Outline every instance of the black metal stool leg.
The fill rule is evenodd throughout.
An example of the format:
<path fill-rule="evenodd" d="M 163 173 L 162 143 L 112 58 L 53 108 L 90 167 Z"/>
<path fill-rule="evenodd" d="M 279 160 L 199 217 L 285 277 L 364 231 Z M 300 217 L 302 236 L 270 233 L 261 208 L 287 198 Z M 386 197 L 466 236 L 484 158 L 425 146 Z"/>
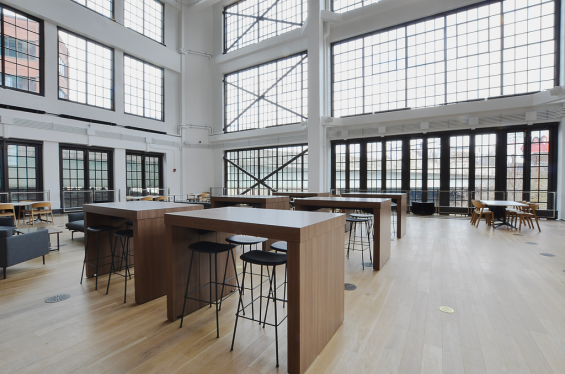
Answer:
<path fill-rule="evenodd" d="M 240 310 L 240 306 L 243 306 L 243 302 L 242 298 L 243 294 L 242 291 L 245 286 L 245 281 L 246 269 L 247 263 L 244 262 L 243 269 L 243 274 L 241 286 L 240 291 L 240 297 L 238 305 L 238 309 L 236 314 L 236 318 L 233 336 L 230 351 L 233 351 L 238 321 Z"/>
<path fill-rule="evenodd" d="M 209 306 L 211 309 L 212 305 L 213 298 L 212 295 L 212 257 L 210 252 L 209 257 L 209 277 L 210 281 L 209 290 L 209 298 L 210 296 L 209 302 Z"/>
<path fill-rule="evenodd" d="M 227 274 L 227 270 L 229 262 L 230 252 L 232 251 L 228 251 L 227 254 L 225 270 L 223 280 L 221 293 L 219 309 L 221 312 L 221 304 L 222 306 L 224 292 Z M 236 276 L 237 278 L 237 274 L 236 272 Z"/>
<path fill-rule="evenodd" d="M 85 253 L 81 275 L 81 279 L 80 284 L 82 284 L 85 268 L 87 257 L 88 246 L 89 246 L 90 233 L 87 231 L 86 245 L 85 249 Z"/>
<path fill-rule="evenodd" d="M 95 278 L 96 276 L 95 285 L 95 290 L 97 290 L 98 277 L 99 265 L 99 257 L 100 241 L 100 237 L 101 233 L 99 231 L 98 236 L 97 250 L 96 261 L 96 271 Z"/>
<path fill-rule="evenodd" d="M 117 236 L 115 239 L 114 248 L 111 248 L 111 267 L 110 269 L 108 281 L 106 295 L 108 295 L 111 278 L 112 273 L 115 271 L 114 260 L 115 262 L 114 258 L 117 240 Z"/>
<path fill-rule="evenodd" d="M 277 302 L 276 287 L 276 266 L 273 266 L 273 277 L 274 285 L 273 289 L 274 295 L 273 305 L 275 312 L 275 332 L 276 354 L 276 366 L 278 369 L 279 365 L 279 357 L 278 336 L 278 322 L 277 307 L 276 300 Z"/>
<path fill-rule="evenodd" d="M 126 303 L 127 289 L 127 282 L 129 270 L 128 255 L 129 257 L 129 238 L 126 238 L 125 257 L 125 272 L 124 276 L 125 280 L 124 295 L 124 303 Z"/>
<path fill-rule="evenodd" d="M 349 259 L 350 248 L 351 240 L 351 233 L 353 229 L 353 224 L 350 224 L 349 239 L 348 244 L 347 255 L 347 259 Z"/>
<path fill-rule="evenodd" d="M 263 285 L 263 276 L 264 272 L 263 270 L 263 266 L 261 266 L 260 286 L 260 293 L 259 297 L 260 301 L 259 320 L 259 324 L 261 324 L 260 317 L 262 313 L 262 303 Z M 271 292 L 271 290 L 268 291 Z"/>
<path fill-rule="evenodd" d="M 219 305 L 220 301 L 218 299 L 219 295 L 218 294 L 218 282 L 217 263 L 217 253 L 214 254 L 215 260 L 215 293 L 216 301 L 215 306 L 216 304 L 216 313 L 217 333 L 217 338 L 219 338 Z M 221 300 L 221 295 L 220 298 Z"/>
<path fill-rule="evenodd" d="M 181 316 L 181 323 L 179 328 L 182 328 L 186 305 L 187 298 L 191 273 L 192 266 L 193 262 L 194 255 L 194 251 L 192 251 L 191 259 L 190 261 L 188 277 L 187 282 L 184 299 L 182 315 Z"/>
<path fill-rule="evenodd" d="M 361 224 L 361 236 L 360 234 L 361 244 L 362 260 L 362 270 L 364 270 L 364 253 L 363 238 L 362 227 L 363 227 Z"/>

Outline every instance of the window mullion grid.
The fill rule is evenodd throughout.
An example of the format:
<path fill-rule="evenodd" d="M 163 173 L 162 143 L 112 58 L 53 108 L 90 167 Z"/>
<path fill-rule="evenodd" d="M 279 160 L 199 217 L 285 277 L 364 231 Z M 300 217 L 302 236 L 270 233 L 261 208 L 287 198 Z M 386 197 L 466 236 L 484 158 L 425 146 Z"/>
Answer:
<path fill-rule="evenodd" d="M 504 96 L 504 83 L 503 85 L 504 79 L 504 39 L 504 13 L 502 1 L 500 3 L 500 61 L 500 90 L 499 95 Z M 492 29 L 490 26 L 490 20 L 489 23 L 489 42 L 490 40 L 490 34 Z M 490 50 L 490 42 L 489 44 L 489 52 Z"/>
<path fill-rule="evenodd" d="M 4 7 L 1 7 L 0 12 L 1 13 L 0 18 L 1 25 L 0 28 L 1 32 L 0 33 L 0 38 L 1 56 L 2 60 L 1 65 L 2 71 L 1 76 L 2 82 L 1 86 L 5 87 L 6 85 L 6 76 L 5 71 L 6 73 L 5 64 L 5 52 L 6 46 L 4 45 L 5 41 L 4 32 Z"/>
<path fill-rule="evenodd" d="M 447 103 L 448 81 L 448 67 L 447 62 L 448 58 L 447 53 L 447 18 L 448 17 L 444 16 L 444 47 L 444 103 Z"/>
<path fill-rule="evenodd" d="M 405 108 L 408 108 L 408 55 L 408 42 L 407 27 L 403 27 L 404 29 L 405 52 L 404 55 L 405 55 L 404 60 L 405 60 L 404 67 L 405 72 L 404 73 L 404 80 L 405 84 L 404 88 L 405 94 Z M 384 141 L 383 144 L 385 143 Z"/>

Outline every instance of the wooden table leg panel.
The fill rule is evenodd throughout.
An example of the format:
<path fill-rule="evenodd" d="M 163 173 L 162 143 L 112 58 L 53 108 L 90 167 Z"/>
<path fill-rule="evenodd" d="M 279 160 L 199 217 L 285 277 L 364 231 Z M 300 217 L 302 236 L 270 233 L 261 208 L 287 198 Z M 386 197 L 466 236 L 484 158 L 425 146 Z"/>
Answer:
<path fill-rule="evenodd" d="M 397 238 L 402 238 L 406 233 L 407 223 L 406 225 L 407 209 L 408 209 L 407 202 L 407 197 L 405 196 L 396 200 L 397 206 Z"/>
<path fill-rule="evenodd" d="M 110 270 L 110 261 L 111 251 L 109 234 L 106 232 L 100 234 L 100 241 L 99 264 L 103 265 L 99 267 L 98 276 L 108 274 Z M 85 213 L 85 228 L 100 225 L 111 225 L 116 226 L 126 221 L 124 220 L 118 220 L 114 217 L 92 213 Z M 94 264 L 96 260 L 97 247 L 98 243 L 98 233 L 92 234 L 85 230 L 85 238 L 84 242 L 86 247 L 87 240 L 86 235 L 91 235 L 88 248 L 86 249 L 87 253 L 87 259 L 90 263 Z M 96 270 L 94 266 L 86 266 L 85 274 L 88 279 L 96 274 Z M 113 233 L 110 233 L 110 237 L 113 245 L 115 239 Z M 117 259 L 116 262 L 118 264 Z"/>
<path fill-rule="evenodd" d="M 288 242 L 288 373 L 304 373 L 341 325 L 344 318 L 344 252 L 343 248 L 344 238 L 344 231 L 340 229 L 330 231 L 322 235 L 301 243 Z"/>
<path fill-rule="evenodd" d="M 167 276 L 167 317 L 170 321 L 174 321 L 181 316 L 183 307 L 189 266 L 192 253 L 187 247 L 191 244 L 198 241 L 212 241 L 220 243 L 226 243 L 224 239 L 232 234 L 214 232 L 203 235 L 198 235 L 197 230 L 175 226 L 166 225 L 167 271 L 171 276 Z M 209 256 L 195 253 L 189 286 L 189 291 L 196 289 L 209 281 Z M 187 315 L 210 304 L 192 300 L 187 300 L 185 314 Z M 223 280 L 227 257 L 227 253 L 218 254 L 218 281 Z M 204 287 L 199 292 L 195 292 L 192 297 L 204 300 L 209 300 L 209 287 Z M 227 272 L 227 279 L 235 275 L 232 264 L 231 254 Z M 232 289 L 225 286 L 223 296 L 230 294 Z M 216 299 L 214 286 L 211 298 Z M 212 277 L 215 278 L 214 268 L 212 268 Z"/>
<path fill-rule="evenodd" d="M 373 209 L 374 221 L 375 228 L 374 231 L 373 256 L 373 270 L 380 270 L 388 260 L 390 258 L 391 250 L 391 207 L 390 202 L 387 204 L 382 204 L 380 209 L 378 208 Z"/>

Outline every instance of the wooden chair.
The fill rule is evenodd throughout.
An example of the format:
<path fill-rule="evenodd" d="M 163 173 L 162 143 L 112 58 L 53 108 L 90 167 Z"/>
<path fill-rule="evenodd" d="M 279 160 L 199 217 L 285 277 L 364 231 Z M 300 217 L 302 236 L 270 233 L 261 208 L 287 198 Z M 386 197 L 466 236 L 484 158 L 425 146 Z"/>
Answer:
<path fill-rule="evenodd" d="M 15 209 L 13 204 L 0 204 L 0 217 L 13 217 L 16 228 L 17 226 L 17 220 L 15 212 Z"/>
<path fill-rule="evenodd" d="M 167 196 L 157 196 L 159 197 L 155 198 L 155 201 L 167 201 Z"/>
<path fill-rule="evenodd" d="M 151 196 L 146 196 L 142 198 L 141 197 L 140 201 L 153 201 L 153 197 Z"/>
<path fill-rule="evenodd" d="M 200 200 L 200 201 L 209 202 L 210 202 L 210 192 L 204 192 L 198 196 Z"/>
<path fill-rule="evenodd" d="M 485 220 L 486 224 L 490 226 L 492 225 L 494 228 L 494 213 L 487 208 L 486 209 L 486 205 L 475 200 L 473 204 L 475 207 L 476 219 L 476 223 L 477 227 L 480 223 L 482 215 L 483 216 L 485 216 Z"/>
<path fill-rule="evenodd" d="M 196 199 L 196 195 L 193 193 L 188 193 L 187 196 L 187 201 L 195 201 Z"/>
<path fill-rule="evenodd" d="M 21 219 L 24 224 L 25 224 L 25 220 L 26 214 L 32 215 L 31 214 L 31 207 L 30 209 L 26 209 L 26 206 L 20 206 L 19 212 L 18 215 L 18 223 Z M 31 206 L 31 204 L 35 203 L 35 201 L 29 200 L 25 200 L 21 202 L 31 203 L 28 205 Z"/>
<path fill-rule="evenodd" d="M 54 220 L 52 212 L 51 203 L 49 202 L 42 202 L 38 203 L 33 203 L 31 206 L 31 213 L 30 218 L 32 226 L 34 226 L 34 217 L 36 214 L 40 220 L 43 214 L 45 214 L 46 218 L 46 222 L 49 223 L 49 213 L 51 216 L 51 223 L 55 224 L 54 223 Z"/>
<path fill-rule="evenodd" d="M 539 232 L 541 232 L 536 212 L 537 209 L 539 209 L 539 204 L 533 203 L 525 203 L 529 205 L 528 206 L 528 207 L 521 209 L 523 210 L 519 213 L 520 219 L 520 230 L 521 228 L 522 222 L 526 223 L 527 224 L 529 228 L 534 229 L 534 225 L 533 221 L 534 219 L 537 226 Z"/>

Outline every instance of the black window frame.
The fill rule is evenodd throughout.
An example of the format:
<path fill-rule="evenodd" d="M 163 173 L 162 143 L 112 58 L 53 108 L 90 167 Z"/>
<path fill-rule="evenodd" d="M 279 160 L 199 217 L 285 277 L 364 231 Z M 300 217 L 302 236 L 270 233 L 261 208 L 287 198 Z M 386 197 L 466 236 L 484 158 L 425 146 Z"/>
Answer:
<path fill-rule="evenodd" d="M 258 175 L 253 176 L 261 180 L 268 175 L 262 175 L 261 160 L 266 158 L 261 156 L 261 150 L 271 149 L 272 150 L 277 150 L 277 155 L 273 157 L 277 160 L 277 166 L 275 169 L 281 168 L 285 164 L 279 165 L 278 161 L 279 156 L 278 149 L 293 147 L 302 147 L 305 152 L 300 158 L 302 179 L 299 181 L 302 185 L 302 191 L 308 190 L 308 179 L 305 179 L 305 170 L 308 171 L 308 144 L 304 143 L 292 144 L 272 146 L 259 147 L 239 149 L 224 150 L 224 186 L 226 190 L 233 189 L 247 189 L 258 183 L 256 180 L 250 177 L 249 179 L 251 186 L 245 186 L 241 187 L 238 182 L 238 187 L 228 186 L 228 168 L 229 163 L 227 160 L 227 154 L 230 152 L 234 152 L 257 151 L 256 160 L 256 164 Z M 277 185 L 274 187 L 269 185 L 271 177 L 263 182 L 276 192 L 279 183 L 287 182 L 290 180 L 284 180 L 278 181 L 278 176 L 286 167 L 279 170 L 272 176 L 277 178 Z M 255 188 L 262 189 L 266 189 L 265 185 L 259 183 Z M 253 174 L 251 172 L 247 171 L 249 174 Z M 237 164 L 238 162 L 231 160 Z M 273 172 L 274 171 L 270 171 L 269 174 Z M 299 152 L 296 156 L 300 154 Z"/>
<path fill-rule="evenodd" d="M 165 69 L 163 68 L 140 59 L 128 54 L 124 53 L 124 110 L 124 114 L 136 117 L 148 119 L 161 122 L 165 122 L 165 99 L 166 101 L 165 92 L 165 85 L 166 81 L 165 76 Z M 162 70 L 163 74 L 162 81 L 162 91 L 161 95 L 162 99 L 162 105 L 161 103 L 162 108 L 161 112 L 162 114 L 162 118 L 158 119 L 150 117 L 144 115 L 140 115 L 131 113 L 127 113 L 125 110 L 125 88 L 126 84 L 125 79 L 125 58 L 127 57 L 136 60 L 144 64 L 146 64 L 158 69 Z M 145 90 L 145 78 L 144 80 L 144 92 Z M 143 109 L 144 107 L 144 114 L 146 109 L 144 104 Z M 145 98 L 145 91 L 144 93 L 143 101 Z"/>
<path fill-rule="evenodd" d="M 141 156 L 143 161 L 141 162 L 142 168 L 141 172 L 142 176 L 142 196 L 145 196 L 147 187 L 146 178 L 145 157 L 157 157 L 159 160 L 159 190 L 164 190 L 164 155 L 160 153 L 127 150 L 126 153 L 125 165 L 126 169 L 125 179 L 126 185 L 126 195 L 130 195 L 129 194 L 128 188 L 136 188 L 134 187 L 128 187 L 127 168 L 127 159 L 128 155 Z"/>
<path fill-rule="evenodd" d="M 236 121 L 250 108 L 256 104 L 260 105 L 261 101 L 266 99 L 264 97 L 267 91 L 277 88 L 277 85 L 271 86 L 266 90 L 261 86 L 262 93 L 258 95 L 253 94 L 257 97 L 254 103 L 239 111 L 238 116 L 232 122 L 228 124 L 228 88 L 231 84 L 227 82 L 227 77 L 232 75 L 244 73 L 246 71 L 254 69 L 260 70 L 261 67 L 298 57 L 302 57 L 300 61 L 292 68 L 282 75 L 290 74 L 291 71 L 299 65 L 306 64 L 306 73 L 302 67 L 302 79 L 300 89 L 293 92 L 305 92 L 306 96 L 301 98 L 306 101 L 306 113 L 298 114 L 304 120 L 308 120 L 308 91 L 309 85 L 305 90 L 303 82 L 308 82 L 308 51 L 303 51 L 291 55 L 276 59 L 235 71 L 224 74 L 222 82 L 224 86 L 224 100 L 223 127 L 224 133 L 234 133 L 244 131 L 248 131 L 296 124 L 301 122 L 282 123 L 284 124 L 277 123 L 271 126 L 261 126 L 243 129 L 239 129 L 239 124 L 237 130 L 228 131 L 228 127 L 235 125 Z M 262 121 L 259 119 L 261 111 L 257 110 L 257 125 Z M 262 83 L 259 79 L 257 84 L 261 85 Z M 282 81 L 279 77 L 278 84 Z M 237 102 L 238 108 L 241 103 Z M 287 107 L 283 109 L 290 111 Z M 259 72 L 257 77 L 260 77 Z M 276 101 L 277 104 L 282 105 Z"/>
<path fill-rule="evenodd" d="M 39 23 L 39 27 L 40 35 L 39 34 L 40 46 L 39 57 L 40 61 L 39 66 L 40 77 L 39 84 L 40 92 L 27 91 L 13 87 L 6 86 L 5 50 L 4 45 L 4 13 L 2 10 L 0 19 L 1 57 L 1 83 L 0 88 L 7 89 L 39 96 L 45 96 L 45 34 L 44 21 L 41 19 L 30 15 L 10 6 L 0 3 L 0 8 L 9 10 L 13 12 L 20 13 L 32 20 Z"/>
<path fill-rule="evenodd" d="M 75 4 L 87 9 L 103 17 L 111 20 L 115 20 L 115 12 L 116 0 L 110 0 L 112 4 L 111 15 L 110 17 L 107 16 L 90 7 L 87 6 L 89 5 L 84 5 L 79 3 L 75 0 L 70 0 Z"/>
<path fill-rule="evenodd" d="M 247 1 L 252 2 L 254 0 L 240 0 L 224 7 L 222 11 L 223 33 L 223 54 L 225 54 L 260 43 L 260 42 L 283 34 L 294 30 L 298 28 L 298 26 L 290 30 L 278 33 L 266 39 L 259 41 L 260 36 L 258 35 L 255 42 L 235 49 L 231 49 L 237 44 L 237 42 L 244 37 L 246 33 L 250 31 L 253 25 L 241 34 L 231 46 L 228 46 L 227 30 L 228 26 L 227 20 L 227 16 L 236 14 L 228 14 L 229 9 Z M 308 2 L 304 8 L 304 2 L 301 2 L 302 11 L 301 14 L 302 22 L 300 27 L 302 27 L 307 18 L 308 12 Z M 263 15 L 258 15 L 254 16 L 250 15 L 245 15 L 245 17 L 254 18 L 258 19 L 254 22 L 260 25 L 259 22 L 266 21 L 264 15 L 268 12 L 264 12 Z M 275 23 L 287 23 L 290 21 L 278 20 Z M 255 0 L 257 4 L 256 6 L 259 10 L 259 3 L 263 0 Z M 268 8 L 270 9 L 277 3 L 276 2 Z"/>
<path fill-rule="evenodd" d="M 73 32 L 61 27 L 57 27 L 57 78 L 57 96 L 58 100 L 64 101 L 75 104 L 83 105 L 94 108 L 111 111 L 115 111 L 116 104 L 115 87 L 116 82 L 115 77 L 115 52 L 114 48 L 105 45 L 95 41 L 89 38 Z M 90 42 L 92 43 L 111 50 L 112 54 L 112 77 L 111 100 L 111 108 L 106 108 L 94 105 L 92 105 L 87 102 L 83 103 L 65 98 L 60 98 L 60 71 L 59 66 L 60 52 L 59 48 L 60 44 L 58 36 L 60 30 L 66 33 L 73 35 L 78 38 L 84 39 L 86 42 Z M 88 90 L 87 92 L 88 83 L 89 82 L 85 81 L 85 94 L 88 102 Z M 65 64 L 65 69 L 68 75 L 69 70 L 69 66 Z M 88 69 L 84 72 L 88 75 Z M 88 65 L 88 61 L 86 61 L 86 65 Z M 67 97 L 69 96 L 67 93 Z"/>
<path fill-rule="evenodd" d="M 393 140 L 403 140 L 402 182 L 401 191 L 410 191 L 410 162 L 409 147 L 411 139 L 423 139 L 423 165 L 422 191 L 450 191 L 450 137 L 457 136 L 469 135 L 469 168 L 468 191 L 487 191 L 475 189 L 475 135 L 484 134 L 496 134 L 495 183 L 495 191 L 507 191 L 506 186 L 507 134 L 515 132 L 526 132 L 524 144 L 523 185 L 522 200 L 529 200 L 530 189 L 531 151 L 531 140 L 529 136 L 530 131 L 549 130 L 548 179 L 548 192 L 557 192 L 558 130 L 559 123 L 550 122 L 530 125 L 524 125 L 489 127 L 420 133 L 348 139 L 331 141 L 331 188 L 336 189 L 336 166 L 335 144 L 361 144 L 361 172 L 362 178 L 359 190 L 367 190 L 367 158 L 367 143 L 382 142 L 382 169 L 381 190 L 386 190 L 386 163 L 385 156 L 386 142 Z M 440 138 L 440 188 L 428 188 L 427 166 L 428 144 L 427 139 Z M 558 206 L 555 200 L 552 207 L 557 211 Z M 349 189 L 349 178 L 346 178 L 346 189 Z M 345 175 L 349 175 L 349 169 Z"/>
<path fill-rule="evenodd" d="M 162 6 L 163 11 L 162 16 L 163 14 L 161 25 L 161 35 L 162 37 L 160 41 L 152 38 L 144 34 L 125 26 L 126 28 L 135 32 L 149 39 L 162 45 L 165 45 L 165 18 L 166 12 L 165 14 L 166 5 L 163 1 L 157 0 L 153 0 L 156 2 L 160 3 Z M 124 25 L 125 23 L 125 9 L 124 11 Z M 145 17 L 145 13 L 144 11 L 144 15 Z M 125 1 L 124 4 L 125 6 Z"/>
<path fill-rule="evenodd" d="M 0 139 L 0 146 L 2 147 L 2 151 L 0 155 L 0 161 L 2 169 L 0 175 L 2 179 L 0 188 L 0 192 L 6 193 L 29 192 L 39 192 L 43 191 L 43 142 L 32 141 L 21 139 L 13 139 Z M 32 189 L 11 189 L 9 186 L 9 175 L 8 152 L 8 145 L 19 145 L 35 147 L 36 171 L 36 188 Z"/>
<path fill-rule="evenodd" d="M 402 23 L 392 26 L 372 31 L 330 43 L 330 98 L 331 116 L 334 117 L 334 88 L 335 84 L 334 55 L 334 48 L 336 45 L 388 31 L 416 24 L 422 22 L 435 19 L 439 17 L 446 17 L 452 14 L 479 7 L 486 5 L 497 3 L 503 3 L 505 0 L 487 0 L 472 4 L 448 11 L 437 13 L 433 15 Z M 554 0 L 554 14 L 555 18 L 554 23 L 554 53 L 555 57 L 554 66 L 554 86 L 560 86 L 561 63 L 560 59 L 561 51 L 561 24 L 565 21 L 561 19 L 561 1 Z M 474 100 L 461 101 L 463 102 L 472 101 L 479 101 L 531 94 L 536 92 L 531 92 L 515 94 L 502 95 L 503 86 L 502 81 L 505 70 L 501 69 L 501 96 L 493 97 L 481 98 Z M 377 112 L 372 112 L 360 113 L 343 116 L 341 118 L 353 117 L 394 111 L 410 110 L 414 108 L 405 107 Z M 501 63 L 503 62 L 503 58 L 502 54 L 504 50 L 503 43 L 505 31 L 501 30 Z M 439 105 L 449 105 L 459 103 L 457 100 L 456 102 L 447 102 Z M 444 84 L 446 88 L 448 83 L 446 78 Z M 364 67 L 364 55 L 361 60 Z M 408 89 L 405 86 L 405 97 Z M 501 22 L 502 30 L 505 22 Z M 438 107 L 438 105 L 423 107 Z M 445 43 L 448 36 L 444 36 Z M 365 100 L 365 95 L 363 92 L 363 100 Z M 500 16 L 503 17 L 503 11 Z M 445 73 L 447 76 L 447 69 Z"/>

